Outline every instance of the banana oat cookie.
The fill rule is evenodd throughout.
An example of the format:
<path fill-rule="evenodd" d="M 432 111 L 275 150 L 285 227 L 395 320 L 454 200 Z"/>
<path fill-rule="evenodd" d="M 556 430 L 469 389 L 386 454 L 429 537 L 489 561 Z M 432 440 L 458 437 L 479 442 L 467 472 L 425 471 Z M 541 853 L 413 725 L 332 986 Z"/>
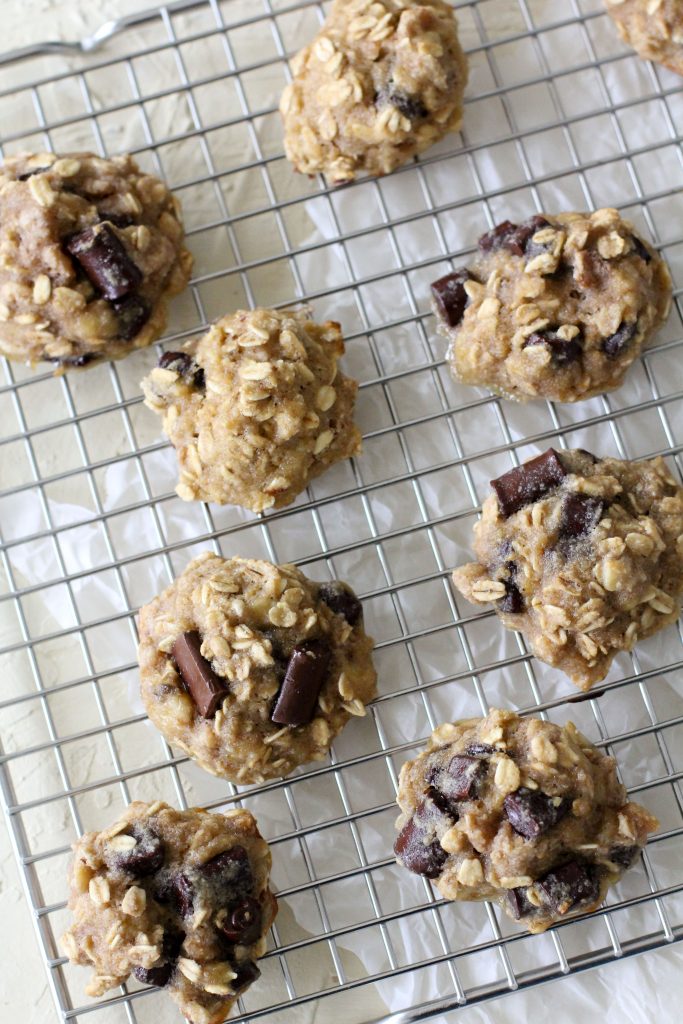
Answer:
<path fill-rule="evenodd" d="M 683 75 L 683 4 L 678 0 L 606 0 L 608 12 L 615 22 L 623 39 L 636 50 L 642 58 L 659 62 L 678 74 Z"/>
<path fill-rule="evenodd" d="M 129 155 L 105 159 L 86 153 L 41 153 L 9 157 L 0 168 L 0 352 L 9 358 L 33 363 L 44 359 L 63 369 L 86 366 L 98 359 L 118 358 L 151 343 L 165 329 L 167 300 L 186 286 L 193 262 L 184 245 L 179 203 L 160 180 L 142 172 Z"/>
<path fill-rule="evenodd" d="M 376 696 L 376 675 L 371 659 L 372 641 L 364 632 L 361 604 L 348 586 L 338 581 L 323 583 L 310 582 L 295 566 L 241 558 L 223 559 L 208 552 L 193 561 L 181 576 L 163 593 L 139 612 L 141 692 L 149 717 L 171 744 L 181 747 L 210 772 L 241 784 L 285 776 L 303 763 L 325 758 L 332 742 L 351 716 L 364 716 L 366 704 Z"/>
<path fill-rule="evenodd" d="M 292 63 L 294 81 L 284 89 L 280 107 L 284 122 L 286 155 L 298 171 L 309 174 L 322 172 L 333 185 L 353 180 L 361 170 L 373 175 L 387 174 L 459 127 L 462 120 L 462 99 L 467 77 L 467 63 L 458 39 L 457 23 L 453 7 L 443 0 L 334 0 L 327 19 L 316 38 L 298 54 Z"/>
<path fill-rule="evenodd" d="M 213 815 L 199 808 L 179 812 L 160 801 L 153 804 L 133 802 L 111 828 L 83 835 L 74 845 L 74 857 L 70 871 L 70 908 L 75 920 L 60 941 L 71 962 L 92 967 L 94 974 L 85 991 L 95 997 L 123 983 L 132 974 L 144 984 L 165 988 L 191 1024 L 218 1024 L 224 1020 L 238 996 L 260 976 L 254 961 L 266 951 L 265 935 L 277 912 L 277 903 L 269 888 L 270 852 L 251 813 L 241 809 Z"/>
<path fill-rule="evenodd" d="M 353 421 L 357 383 L 339 371 L 337 363 L 345 348 L 339 325 L 331 321 L 318 325 L 310 319 L 308 309 L 279 311 L 259 308 L 249 312 L 239 311 L 218 321 L 201 339 L 185 344 L 183 351 L 166 353 L 142 384 L 148 407 L 163 417 L 164 429 L 177 451 L 180 471 L 177 493 L 183 499 L 235 504 L 257 512 L 290 504 L 312 479 L 336 462 L 360 452 L 360 434 Z"/>
<path fill-rule="evenodd" d="M 590 213 L 538 214 L 520 225 L 505 221 L 479 239 L 479 256 L 471 268 L 462 268 L 433 283 L 432 290 L 439 331 L 449 340 L 448 360 L 454 376 L 465 383 L 484 386 L 506 397 L 523 401 L 534 397 L 574 403 L 620 386 L 626 371 L 668 316 L 673 286 L 667 267 L 654 249 L 636 234 L 633 227 L 611 208 Z"/>
<path fill-rule="evenodd" d="M 407 869 L 432 879 L 443 897 L 450 900 L 493 900 L 535 934 L 573 914 L 595 911 L 608 891 L 638 855 L 658 823 L 642 806 L 630 802 L 617 777 L 615 761 L 601 753 L 569 722 L 566 727 L 492 708 L 487 717 L 441 725 L 433 733 L 424 753 L 403 765 L 400 775 L 398 801 L 402 812 L 397 822 L 396 856 Z"/>
<path fill-rule="evenodd" d="M 683 583 L 683 488 L 674 481 L 661 457 L 646 461 L 624 461 L 613 458 L 598 459 L 584 450 L 556 451 L 552 448 L 491 482 L 495 491 L 483 503 L 481 520 L 474 526 L 474 548 L 478 561 L 454 570 L 453 583 L 468 600 L 481 604 L 491 603 L 506 627 L 521 631 L 536 656 L 566 673 L 579 688 L 586 689 L 605 677 L 616 654 L 632 649 L 639 639 L 649 637 L 677 619 Z"/>

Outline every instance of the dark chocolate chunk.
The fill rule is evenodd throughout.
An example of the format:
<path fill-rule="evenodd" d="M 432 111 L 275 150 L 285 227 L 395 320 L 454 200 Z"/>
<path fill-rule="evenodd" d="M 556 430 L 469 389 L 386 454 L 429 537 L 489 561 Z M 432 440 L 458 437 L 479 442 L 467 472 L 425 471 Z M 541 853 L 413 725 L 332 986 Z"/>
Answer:
<path fill-rule="evenodd" d="M 176 372 L 188 386 L 192 386 L 200 390 L 205 388 L 205 371 L 188 353 L 180 352 L 165 352 L 159 359 L 158 366 Z"/>
<path fill-rule="evenodd" d="M 100 223 L 109 223 L 121 230 L 126 228 L 136 223 L 136 221 L 130 215 L 117 213 L 109 213 L 100 211 Z"/>
<path fill-rule="evenodd" d="M 496 608 L 505 613 L 517 614 L 523 612 L 525 608 L 525 604 L 523 596 L 516 583 L 511 578 L 503 581 L 506 588 L 506 594 L 496 603 Z"/>
<path fill-rule="evenodd" d="M 183 633 L 175 642 L 172 652 L 181 677 L 201 716 L 212 719 L 228 690 L 225 681 L 214 673 L 209 662 L 201 654 L 201 637 L 197 631 Z"/>
<path fill-rule="evenodd" d="M 478 240 L 478 247 L 482 252 L 487 253 L 494 251 L 504 246 L 508 240 L 514 236 L 518 226 L 510 221 L 507 220 L 500 223 L 484 234 Z"/>
<path fill-rule="evenodd" d="M 62 366 L 77 367 L 84 367 L 99 357 L 92 353 L 85 353 L 80 355 L 67 357 L 45 356 L 44 359 L 49 362 L 58 364 Z"/>
<path fill-rule="evenodd" d="M 323 638 L 307 640 L 293 649 L 284 678 L 271 718 L 276 724 L 294 726 L 307 724 L 311 719 L 318 697 L 326 676 L 331 654 L 327 641 Z"/>
<path fill-rule="evenodd" d="M 469 300 L 464 284 L 472 278 L 467 268 L 462 268 L 441 278 L 431 284 L 431 290 L 437 309 L 445 321 L 448 327 L 453 328 L 457 327 L 462 319 Z"/>
<path fill-rule="evenodd" d="M 104 298 L 110 301 L 121 299 L 135 291 L 143 279 L 139 269 L 128 256 L 125 248 L 113 230 L 104 223 L 86 229 L 70 237 L 65 244 L 66 250 L 79 264 L 92 284 L 99 290 Z"/>
<path fill-rule="evenodd" d="M 233 890 L 248 891 L 253 887 L 253 877 L 250 860 L 246 849 L 240 845 L 235 845 L 230 849 L 223 852 L 201 866 L 201 872 L 208 879 L 217 881 L 221 888 L 229 888 Z"/>
<path fill-rule="evenodd" d="M 168 959 L 175 960 L 180 953 L 185 937 L 185 933 L 180 930 L 175 930 L 171 928 L 167 928 L 164 932 L 162 943 L 162 948 L 164 956 Z"/>
<path fill-rule="evenodd" d="M 640 852 L 640 848 L 636 845 L 631 846 L 615 846 L 609 852 L 608 859 L 622 867 L 626 868 L 630 867 Z"/>
<path fill-rule="evenodd" d="M 321 600 L 336 614 L 342 615 L 349 625 L 354 626 L 362 617 L 362 606 L 360 601 L 349 587 L 340 581 L 321 583 L 318 594 Z"/>
<path fill-rule="evenodd" d="M 245 990 L 255 981 L 260 977 L 261 972 L 254 962 L 249 960 L 244 960 L 233 962 L 231 966 L 236 975 L 236 977 L 230 981 L 230 986 L 235 994 L 239 994 Z"/>
<path fill-rule="evenodd" d="M 394 851 L 406 868 L 412 872 L 430 878 L 434 878 L 438 876 L 444 863 L 448 856 L 437 841 L 429 841 L 426 830 L 416 823 L 415 818 L 411 818 L 402 829 L 397 838 L 394 845 Z"/>
<path fill-rule="evenodd" d="M 151 310 L 147 302 L 138 295 L 132 294 L 120 300 L 112 301 L 111 305 L 117 316 L 118 324 L 118 335 L 122 340 L 130 341 L 137 335 L 147 322 L 150 316 Z"/>
<path fill-rule="evenodd" d="M 555 825 L 567 814 L 572 802 L 566 798 L 562 799 L 556 804 L 553 798 L 537 790 L 532 790 L 525 788 L 521 788 L 505 797 L 504 804 L 505 813 L 513 829 L 526 839 L 535 839 L 542 835 Z"/>
<path fill-rule="evenodd" d="M 429 112 L 427 108 L 417 96 L 412 96 L 404 91 L 400 90 L 393 90 L 382 95 L 382 99 L 387 103 L 397 108 L 399 112 L 411 121 L 422 120 L 427 117 Z"/>
<path fill-rule="evenodd" d="M 569 340 L 559 338 L 555 330 L 547 330 L 542 332 L 535 332 L 528 337 L 523 347 L 525 348 L 540 345 L 546 345 L 550 352 L 554 364 L 561 367 L 576 362 L 581 358 L 583 351 L 580 334 Z"/>
<path fill-rule="evenodd" d="M 257 900 L 248 897 L 238 903 L 229 910 L 225 919 L 220 926 L 221 931 L 230 942 L 245 945 L 249 945 L 257 941 L 261 932 L 262 914 L 260 905 Z"/>
<path fill-rule="evenodd" d="M 546 250 L 544 246 L 535 246 L 530 243 L 534 234 L 543 228 L 549 226 L 549 222 L 543 217 L 535 214 L 520 225 L 505 221 L 496 226 L 492 230 L 481 236 L 478 242 L 480 250 L 487 253 L 504 247 L 514 254 L 519 256 L 528 255 L 532 256 Z"/>
<path fill-rule="evenodd" d="M 645 262 L 648 263 L 652 261 L 652 256 L 640 238 L 634 234 L 631 239 L 635 253 Z"/>
<path fill-rule="evenodd" d="M 501 514 L 506 518 L 526 505 L 531 504 L 543 497 L 546 493 L 559 485 L 565 477 L 566 473 L 557 453 L 552 447 L 542 454 L 509 471 L 509 472 L 490 482 L 498 497 Z"/>
<path fill-rule="evenodd" d="M 475 796 L 480 780 L 486 772 L 486 766 L 479 757 L 465 755 L 457 755 L 452 758 L 447 767 L 445 775 L 441 775 L 440 780 L 442 784 L 442 789 L 449 798 L 457 800 L 471 799 Z"/>
<path fill-rule="evenodd" d="M 115 857 L 115 863 L 117 867 L 137 878 L 146 877 L 158 871 L 163 866 L 165 853 L 162 841 L 152 829 L 134 826 L 130 833 L 136 840 L 136 846 L 132 849 L 123 853 L 117 853 Z"/>
<path fill-rule="evenodd" d="M 576 449 L 579 453 L 591 460 L 592 463 L 595 464 L 599 461 L 597 457 L 592 453 L 584 449 Z"/>
<path fill-rule="evenodd" d="M 604 504 L 602 500 L 575 493 L 568 493 L 565 498 L 562 505 L 559 532 L 560 538 L 565 541 L 584 537 L 594 529 L 599 523 L 604 511 Z"/>
<path fill-rule="evenodd" d="M 468 746 L 465 752 L 468 755 L 476 757 L 489 757 L 494 752 L 494 748 L 492 745 L 484 743 L 475 743 Z"/>
<path fill-rule="evenodd" d="M 537 883 L 546 901 L 554 911 L 560 914 L 565 914 L 578 903 L 595 901 L 598 897 L 600 890 L 599 881 L 594 867 L 577 861 L 572 861 L 548 872 L 545 877 Z"/>
<path fill-rule="evenodd" d="M 620 355 L 622 351 L 632 340 L 637 333 L 638 329 L 638 321 L 630 323 L 623 322 L 615 333 L 602 341 L 602 349 L 608 358 L 615 358 Z"/>
<path fill-rule="evenodd" d="M 170 980 L 175 969 L 175 964 L 171 962 L 165 962 L 158 966 L 150 968 L 146 968 L 139 966 L 133 967 L 133 973 L 136 979 L 144 984 L 162 988 L 166 986 Z"/>
<path fill-rule="evenodd" d="M 530 914 L 536 909 L 527 897 L 527 890 L 523 887 L 518 887 L 507 891 L 507 899 L 508 905 L 515 919 L 518 920 Z"/>
<path fill-rule="evenodd" d="M 194 892 L 191 882 L 185 874 L 180 873 L 166 878 L 159 888 L 156 895 L 159 902 L 172 904 L 179 915 L 184 918 L 192 914 L 194 907 Z"/>

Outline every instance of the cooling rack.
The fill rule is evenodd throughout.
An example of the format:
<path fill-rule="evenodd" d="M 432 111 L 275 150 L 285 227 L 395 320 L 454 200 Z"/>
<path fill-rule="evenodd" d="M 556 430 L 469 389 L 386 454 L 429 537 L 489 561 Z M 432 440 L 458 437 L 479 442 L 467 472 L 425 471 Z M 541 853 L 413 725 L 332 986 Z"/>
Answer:
<path fill-rule="evenodd" d="M 211 319 L 241 305 L 309 301 L 317 315 L 341 320 L 347 340 L 346 368 L 358 378 L 364 455 L 324 476 L 290 509 L 259 517 L 237 510 L 181 503 L 174 494 L 174 462 L 153 418 L 141 405 L 138 383 L 161 348 L 64 378 L 6 363 L 0 368 L 0 784 L 13 845 L 59 1019 L 133 1023 L 176 1019 L 163 994 L 131 984 L 96 1002 L 83 996 L 85 972 L 64 962 L 56 941 L 66 922 L 64 878 L 70 843 L 85 829 L 103 827 L 132 798 L 220 808 L 237 801 L 254 810 L 272 847 L 281 907 L 260 981 L 239 1003 L 243 1021 L 370 1020 L 406 1024 L 660 946 L 683 938 L 681 633 L 675 627 L 619 659 L 605 684 L 587 699 L 528 655 L 521 640 L 455 597 L 447 570 L 468 556 L 471 528 L 490 478 L 552 443 L 634 458 L 664 454 L 679 477 L 683 434 L 683 214 L 681 209 L 683 100 L 679 79 L 628 54 L 598 0 L 483 0 L 456 4 L 471 67 L 464 129 L 383 181 L 362 181 L 337 190 L 293 174 L 284 158 L 276 103 L 288 76 L 287 59 L 321 24 L 325 5 L 293 0 L 182 0 L 109 24 L 81 43 L 45 45 L 0 57 L 0 141 L 5 154 L 22 149 L 133 151 L 143 166 L 165 178 L 181 198 L 196 265 L 191 288 L 176 304 L 165 348 L 202 330 Z M 366 719 L 350 723 L 327 761 L 284 780 L 237 792 L 174 754 L 146 721 L 135 688 L 135 611 L 205 548 L 296 562 L 312 576 L 349 578 L 364 599 L 368 629 L 376 638 L 381 693 Z M 662 822 L 646 853 L 596 914 L 530 938 L 487 905 L 446 906 L 424 881 L 397 868 L 391 855 L 397 771 L 439 721 L 479 714 L 496 703 L 576 722 L 593 741 L 618 757 L 623 782 Z M 676 295 L 671 321 L 616 394 L 571 407 L 514 405 L 450 381 L 429 310 L 428 283 L 470 256 L 476 237 L 494 222 L 543 210 L 590 208 L 614 204 L 655 241 L 672 268 Z"/>

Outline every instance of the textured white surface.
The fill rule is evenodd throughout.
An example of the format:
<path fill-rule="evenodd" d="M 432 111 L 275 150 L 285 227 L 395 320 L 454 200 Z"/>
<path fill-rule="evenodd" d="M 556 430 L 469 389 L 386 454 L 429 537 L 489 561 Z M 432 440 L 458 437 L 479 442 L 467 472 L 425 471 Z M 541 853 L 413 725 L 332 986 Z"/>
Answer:
<path fill-rule="evenodd" d="M 668 1024 L 681 1019 L 673 994 L 682 992 L 680 948 L 647 955 L 572 979 L 554 983 L 533 992 L 510 996 L 479 1008 L 466 1009 L 450 1016 L 448 1024 L 482 1024 L 489 1021 L 504 1023 L 546 1018 L 549 1007 L 557 1021 L 600 1020 L 610 1023 L 641 1024 L 646 1021 Z M 4 829 L 0 829 L 0 918 L 5 934 L 12 938 L 3 942 L 6 951 L 0 959 L 0 1016 L 3 1020 L 47 1024 L 58 1019 L 48 992 L 29 917 Z M 79 38 L 106 19 L 150 6 L 146 0 L 127 0 L 106 4 L 100 0 L 74 0 L 70 4 L 59 0 L 1 0 L 2 49 L 20 46 L 40 38 Z M 382 1013 L 382 1003 L 370 993 L 357 994 L 349 1020 Z M 21 742 L 23 723 L 21 715 L 16 716 L 14 742 Z M 332 1017 L 322 1009 L 316 1019 L 321 1024 L 333 1024 Z M 336 1003 L 334 1020 L 340 1020 Z M 121 1019 L 118 1013 L 111 1021 Z"/>

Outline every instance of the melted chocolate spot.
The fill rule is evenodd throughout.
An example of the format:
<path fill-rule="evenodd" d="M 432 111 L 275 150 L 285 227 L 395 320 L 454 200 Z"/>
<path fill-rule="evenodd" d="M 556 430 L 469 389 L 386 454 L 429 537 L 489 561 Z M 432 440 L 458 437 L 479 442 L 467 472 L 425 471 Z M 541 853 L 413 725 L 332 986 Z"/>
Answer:
<path fill-rule="evenodd" d="M 170 962 L 164 962 L 160 966 L 149 968 L 138 966 L 133 967 L 133 973 L 136 979 L 142 983 L 156 987 L 165 987 L 170 980 L 175 969 L 175 964 Z"/>
<path fill-rule="evenodd" d="M 541 345 L 546 345 L 550 351 L 554 364 L 559 367 L 571 364 L 580 360 L 583 352 L 580 334 L 569 340 L 561 339 L 554 330 L 547 330 L 542 332 L 535 332 L 528 337 L 523 347 L 526 348 Z"/>
<path fill-rule="evenodd" d="M 559 536 L 561 541 L 571 541 L 584 537 L 598 525 L 603 514 L 605 505 L 602 500 L 575 493 L 569 493 L 563 500 L 559 530 Z"/>
<path fill-rule="evenodd" d="M 631 846 L 615 846 L 609 852 L 608 859 L 622 867 L 626 868 L 630 867 L 640 852 L 640 848 L 636 845 Z"/>
<path fill-rule="evenodd" d="M 179 375 L 186 385 L 194 387 L 201 390 L 205 388 L 205 371 L 188 353 L 180 352 L 165 352 L 160 358 L 157 365 L 162 368 L 171 370 Z"/>
<path fill-rule="evenodd" d="M 341 581 L 333 581 L 320 584 L 318 595 L 333 613 L 342 615 L 349 625 L 354 626 L 362 619 L 362 606 L 360 601 L 349 587 Z"/>
<path fill-rule="evenodd" d="M 163 842 L 151 828 L 145 828 L 134 826 L 130 833 L 136 840 L 136 845 L 132 850 L 116 854 L 115 859 L 116 866 L 137 878 L 143 878 L 155 873 L 163 866 L 165 855 Z"/>
<path fill-rule="evenodd" d="M 262 914 L 260 904 L 253 898 L 247 897 L 230 909 L 226 918 L 221 927 L 221 931 L 230 942 L 245 945 L 249 945 L 257 941 L 261 933 Z"/>
<path fill-rule="evenodd" d="M 624 348 L 630 343 L 637 333 L 638 329 L 638 321 L 631 323 L 623 322 L 615 333 L 609 337 L 603 340 L 602 349 L 608 358 L 615 358 L 619 356 Z"/>
<path fill-rule="evenodd" d="M 111 305 L 117 316 L 118 322 L 118 335 L 122 340 L 129 341 L 135 337 L 149 320 L 151 310 L 147 302 L 138 295 L 133 294 L 119 300 L 112 301 Z"/>

